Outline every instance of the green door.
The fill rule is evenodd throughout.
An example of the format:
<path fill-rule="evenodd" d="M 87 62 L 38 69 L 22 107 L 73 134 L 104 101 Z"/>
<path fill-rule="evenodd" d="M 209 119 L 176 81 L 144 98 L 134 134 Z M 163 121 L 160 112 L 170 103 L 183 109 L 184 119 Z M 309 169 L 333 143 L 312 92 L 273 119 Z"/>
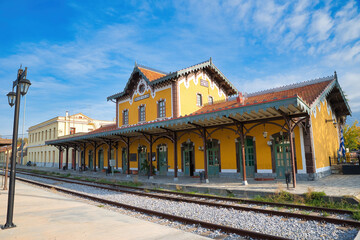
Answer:
<path fill-rule="evenodd" d="M 88 155 L 89 153 L 89 166 L 88 164 L 89 168 L 90 169 L 92 170 L 93 168 L 93 151 L 89 151 Z"/>
<path fill-rule="evenodd" d="M 252 178 L 254 177 L 255 169 L 255 162 L 254 145 L 253 138 L 247 138 L 245 141 L 245 162 L 246 172 L 246 176 Z M 240 163 L 241 175 L 242 173 L 242 151 L 240 141 L 239 142 L 239 149 Z"/>
<path fill-rule="evenodd" d="M 192 142 L 188 143 L 183 143 L 182 151 L 183 167 L 184 176 L 193 176 L 195 169 L 195 165 L 193 159 L 193 155 L 194 147 Z"/>
<path fill-rule="evenodd" d="M 167 166 L 168 168 L 167 159 L 167 149 L 166 145 L 160 145 L 158 148 L 158 157 L 157 161 L 158 165 L 158 170 L 160 175 L 166 175 L 167 173 Z"/>
<path fill-rule="evenodd" d="M 282 179 L 286 178 L 285 177 L 285 173 L 287 172 L 291 172 L 291 161 L 290 163 L 291 158 L 290 147 L 290 143 L 286 135 L 284 133 L 283 136 L 278 136 L 275 138 L 274 145 L 275 161 L 277 178 Z"/>
<path fill-rule="evenodd" d="M 208 175 L 211 176 L 215 176 L 219 175 L 220 170 L 219 159 L 220 155 L 219 153 L 220 147 L 218 143 L 218 140 L 209 140 L 207 144 L 207 152 L 208 170 Z"/>
<path fill-rule="evenodd" d="M 99 169 L 102 170 L 104 167 L 104 153 L 102 149 L 101 148 L 98 152 Z"/>
<path fill-rule="evenodd" d="M 147 174 L 147 172 L 146 167 L 144 167 L 147 163 L 146 164 L 147 158 L 147 151 L 145 146 L 140 146 L 138 149 L 138 171 L 143 174 Z"/>
<path fill-rule="evenodd" d="M 128 164 L 127 157 L 127 152 L 125 148 L 123 148 L 122 151 L 122 173 L 124 173 L 124 175 L 127 171 L 127 162 Z"/>
<path fill-rule="evenodd" d="M 184 167 L 184 175 L 186 176 L 190 176 L 190 157 L 191 151 L 190 151 L 186 149 L 186 150 L 183 151 Z"/>

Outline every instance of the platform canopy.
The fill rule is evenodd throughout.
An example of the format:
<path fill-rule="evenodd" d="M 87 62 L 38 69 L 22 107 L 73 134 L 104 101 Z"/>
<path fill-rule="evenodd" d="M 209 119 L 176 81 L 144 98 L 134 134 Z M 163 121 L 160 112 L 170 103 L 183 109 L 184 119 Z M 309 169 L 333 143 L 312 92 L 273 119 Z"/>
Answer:
<path fill-rule="evenodd" d="M 283 119 L 283 114 L 293 117 L 299 117 L 308 115 L 310 109 L 299 96 L 295 96 L 258 103 L 248 104 L 242 104 L 235 101 L 232 106 L 227 106 L 210 110 L 196 112 L 192 114 L 175 118 L 152 121 L 140 124 L 136 124 L 118 128 L 114 125 L 98 129 L 90 133 L 70 137 L 66 137 L 50 141 L 46 141 L 46 144 L 58 146 L 73 144 L 85 143 L 90 140 L 93 141 L 99 141 L 116 139 L 120 136 L 129 137 L 137 137 L 146 134 L 155 135 L 169 132 L 176 132 L 194 129 L 198 127 L 207 128 L 232 125 L 236 122 L 249 123 L 264 120 L 270 120 Z"/>
<path fill-rule="evenodd" d="M 73 136 L 65 136 L 56 140 L 46 141 L 46 145 L 63 146 L 76 145 L 93 141 L 115 140 L 121 137 L 139 137 L 145 134 L 152 135 L 158 135 L 171 132 L 177 132 L 201 128 L 211 128 L 237 124 L 238 123 L 246 124 L 264 121 L 263 122 L 287 118 L 309 117 L 313 111 L 315 111 L 322 101 L 328 101 L 336 116 L 340 117 L 350 115 L 351 111 L 343 92 L 338 82 L 336 73 L 332 76 L 326 77 L 258 92 L 251 94 L 246 94 L 233 97 L 223 101 L 205 105 L 197 111 L 188 115 L 172 118 L 159 119 L 137 124 L 118 127 L 115 125 L 106 126 L 90 132 Z"/>

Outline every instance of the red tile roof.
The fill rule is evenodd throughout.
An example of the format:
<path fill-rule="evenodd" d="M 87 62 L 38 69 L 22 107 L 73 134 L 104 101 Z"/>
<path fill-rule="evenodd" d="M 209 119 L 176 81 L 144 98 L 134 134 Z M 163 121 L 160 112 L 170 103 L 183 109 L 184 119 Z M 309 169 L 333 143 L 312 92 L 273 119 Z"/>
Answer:
<path fill-rule="evenodd" d="M 140 67 L 138 67 L 141 72 L 150 80 L 148 81 L 152 81 L 160 78 L 164 76 L 166 75 L 162 73 L 161 73 L 151 70 Z"/>
<path fill-rule="evenodd" d="M 244 105 L 265 102 L 281 99 L 297 95 L 307 104 L 310 106 L 316 99 L 326 88 L 333 80 L 333 79 L 330 80 L 312 83 L 310 81 L 308 84 L 305 82 L 306 85 L 295 84 L 293 88 L 289 85 L 284 87 L 272 89 L 266 91 L 250 94 L 245 100 Z M 228 108 L 237 106 L 243 106 L 242 104 L 238 103 L 236 99 L 230 101 L 215 103 L 211 105 L 207 105 L 203 107 L 194 113 L 197 114 L 203 112 L 212 111 L 216 110 L 220 108 Z"/>
<path fill-rule="evenodd" d="M 115 130 L 117 128 L 116 125 L 117 124 L 108 124 L 110 125 L 105 125 L 88 133 L 89 134 L 104 132 L 109 131 Z"/>
<path fill-rule="evenodd" d="M 12 139 L 6 139 L 0 138 L 0 146 L 2 146 L 11 145 L 12 143 Z"/>

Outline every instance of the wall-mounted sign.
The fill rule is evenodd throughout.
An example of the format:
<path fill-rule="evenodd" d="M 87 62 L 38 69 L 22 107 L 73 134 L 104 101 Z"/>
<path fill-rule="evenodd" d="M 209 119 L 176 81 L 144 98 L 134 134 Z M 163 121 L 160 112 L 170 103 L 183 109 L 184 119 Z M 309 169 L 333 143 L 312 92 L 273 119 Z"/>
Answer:
<path fill-rule="evenodd" d="M 116 163 L 115 164 L 115 159 L 110 159 L 109 161 L 109 165 L 112 167 L 114 167 Z"/>
<path fill-rule="evenodd" d="M 205 87 L 209 87 L 209 82 L 207 80 L 201 79 L 200 80 L 200 85 Z"/>
<path fill-rule="evenodd" d="M 138 101 L 151 97 L 150 96 L 149 92 L 148 94 L 143 95 L 135 98 L 134 100 L 135 102 Z"/>

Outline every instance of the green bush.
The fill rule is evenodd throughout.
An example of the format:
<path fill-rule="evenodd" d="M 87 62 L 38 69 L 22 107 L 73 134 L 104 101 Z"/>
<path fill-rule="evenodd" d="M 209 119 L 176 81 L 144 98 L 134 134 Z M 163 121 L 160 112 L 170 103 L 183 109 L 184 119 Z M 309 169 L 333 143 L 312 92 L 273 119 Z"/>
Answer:
<path fill-rule="evenodd" d="M 146 161 L 142 162 L 140 167 L 141 171 L 146 172 L 144 173 L 149 173 L 150 169 L 150 166 L 149 161 Z M 152 174 L 155 175 L 156 171 L 155 167 L 156 166 L 152 165 Z"/>

